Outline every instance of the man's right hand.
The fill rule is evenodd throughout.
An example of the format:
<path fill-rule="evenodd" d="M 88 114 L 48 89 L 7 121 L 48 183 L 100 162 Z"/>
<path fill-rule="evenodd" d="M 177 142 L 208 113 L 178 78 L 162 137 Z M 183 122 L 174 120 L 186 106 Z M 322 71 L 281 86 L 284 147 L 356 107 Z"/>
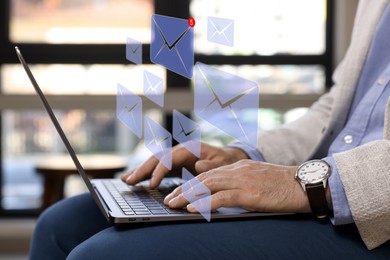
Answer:
<path fill-rule="evenodd" d="M 121 180 L 130 185 L 134 185 L 146 179 L 151 178 L 150 183 L 150 188 L 156 188 L 164 177 L 169 173 L 176 176 L 181 176 L 182 168 L 183 166 L 196 175 L 214 168 L 234 163 L 242 159 L 248 159 L 248 156 L 241 150 L 237 148 L 220 148 L 201 143 L 201 153 L 200 158 L 198 158 L 182 146 L 180 145 L 175 146 L 172 150 L 172 171 L 168 170 L 156 157 L 152 156 L 137 168 L 126 173 L 121 176 Z"/>

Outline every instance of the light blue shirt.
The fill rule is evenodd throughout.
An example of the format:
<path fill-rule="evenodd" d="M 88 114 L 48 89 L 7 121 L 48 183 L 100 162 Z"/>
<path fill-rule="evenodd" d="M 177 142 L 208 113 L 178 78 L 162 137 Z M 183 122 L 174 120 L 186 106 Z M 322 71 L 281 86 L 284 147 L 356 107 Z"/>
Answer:
<path fill-rule="evenodd" d="M 343 187 L 335 164 L 332 158 L 332 154 L 352 149 L 356 147 L 375 140 L 383 139 L 384 121 L 384 115 L 387 101 L 390 94 L 389 79 L 390 81 L 390 5 L 388 5 L 382 18 L 379 24 L 360 77 L 349 115 L 347 123 L 332 144 L 329 150 L 326 160 L 332 165 L 332 174 L 329 180 L 329 184 L 331 192 L 334 214 L 333 220 L 334 225 L 352 223 L 353 221 L 352 217 Z"/>
<path fill-rule="evenodd" d="M 353 223 L 353 220 L 343 186 L 336 166 L 332 156 L 335 153 L 349 150 L 374 140 L 383 139 L 384 121 L 384 116 L 386 104 L 390 94 L 390 88 L 389 84 L 390 78 L 390 5 L 388 5 L 378 26 L 358 83 L 356 91 L 345 127 L 339 134 L 330 147 L 328 153 L 328 157 L 324 158 L 332 166 L 332 173 L 329 179 L 329 185 L 332 198 L 333 208 L 333 212 L 332 223 L 337 225 Z M 237 144 L 232 145 L 245 151 L 252 160 L 265 161 L 262 155 L 259 151 L 250 149 L 244 145 L 235 143 Z"/>

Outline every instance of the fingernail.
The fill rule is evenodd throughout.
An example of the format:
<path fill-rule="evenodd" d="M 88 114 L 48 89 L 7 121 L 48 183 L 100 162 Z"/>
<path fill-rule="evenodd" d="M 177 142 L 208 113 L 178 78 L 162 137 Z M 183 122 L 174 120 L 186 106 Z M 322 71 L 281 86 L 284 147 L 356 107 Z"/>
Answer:
<path fill-rule="evenodd" d="M 187 211 L 192 212 L 196 212 L 196 208 L 191 204 L 188 204 L 187 207 Z"/>
<path fill-rule="evenodd" d="M 157 187 L 155 178 L 152 174 L 149 184 L 150 188 L 155 189 Z"/>
<path fill-rule="evenodd" d="M 168 203 L 170 207 L 176 206 L 175 205 L 178 199 L 176 198 L 178 197 L 171 199 Z"/>
<path fill-rule="evenodd" d="M 172 199 L 173 195 L 172 193 L 171 193 L 167 195 L 164 200 L 164 204 L 169 204 L 169 201 Z"/>
<path fill-rule="evenodd" d="M 126 182 L 131 182 L 133 178 L 133 175 L 130 175 L 126 180 Z"/>

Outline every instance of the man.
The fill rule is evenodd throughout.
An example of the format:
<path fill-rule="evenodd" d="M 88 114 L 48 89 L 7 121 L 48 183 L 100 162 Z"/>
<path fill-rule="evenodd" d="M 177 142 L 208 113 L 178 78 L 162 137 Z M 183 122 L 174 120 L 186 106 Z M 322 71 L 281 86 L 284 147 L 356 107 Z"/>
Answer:
<path fill-rule="evenodd" d="M 203 223 L 195 223 L 134 225 L 127 227 L 111 227 L 107 224 L 89 195 L 72 198 L 59 203 L 43 214 L 38 221 L 31 248 L 31 259 L 53 258 L 86 259 L 108 258 L 112 259 L 133 258 L 207 258 L 255 259 L 262 258 L 359 258 L 389 259 L 390 253 L 390 210 L 390 74 L 390 6 L 387 0 L 363 1 L 359 3 L 351 44 L 345 58 L 334 74 L 334 85 L 330 92 L 321 97 L 301 119 L 275 130 L 260 132 L 258 149 L 252 150 L 241 144 L 233 144 L 227 148 L 218 148 L 203 144 L 199 160 L 180 146 L 173 148 L 173 172 L 185 167 L 193 172 L 212 191 L 211 208 L 237 206 L 252 210 L 276 212 L 314 213 L 260 219 Z M 122 180 L 131 185 L 151 176 L 151 186 L 156 187 L 168 171 L 156 158 L 151 158 L 138 168 L 122 176 Z M 188 211 L 196 211 L 184 198 L 180 187 L 166 197 L 164 202 L 173 208 L 187 206 Z M 303 185 L 294 178 L 296 171 L 302 179 L 312 176 L 328 184 L 325 189 L 322 185 Z M 317 220 L 330 214 L 332 223 Z M 307 163 L 314 158 L 318 161 Z"/>

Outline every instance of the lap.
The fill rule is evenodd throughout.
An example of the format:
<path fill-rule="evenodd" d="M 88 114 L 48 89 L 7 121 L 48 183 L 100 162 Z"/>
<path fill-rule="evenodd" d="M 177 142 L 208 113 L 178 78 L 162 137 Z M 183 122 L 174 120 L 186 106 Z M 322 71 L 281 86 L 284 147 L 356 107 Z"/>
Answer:
<path fill-rule="evenodd" d="M 390 244 L 388 243 L 372 251 L 367 250 L 361 239 L 354 225 L 347 225 L 335 227 L 328 223 L 319 223 L 310 216 L 306 215 L 297 215 L 241 220 L 201 222 L 192 222 L 152 223 L 109 226 L 101 215 L 97 214 L 98 209 L 89 195 L 83 195 L 62 203 L 69 207 L 73 204 L 75 208 L 84 208 L 84 211 L 76 213 L 68 213 L 62 212 L 66 207 L 58 207 L 53 211 L 64 213 L 64 220 L 69 221 L 77 220 L 75 225 L 70 229 L 61 231 L 68 241 L 70 252 L 69 259 L 149 259 L 153 258 L 166 259 L 180 259 L 191 258 L 214 259 L 222 258 L 226 259 L 293 258 L 305 258 L 328 259 L 332 257 L 359 258 L 388 258 L 390 254 Z"/>
<path fill-rule="evenodd" d="M 332 258 L 361 259 L 374 257 L 378 259 L 382 252 L 372 252 L 367 250 L 359 237 L 358 233 L 353 225 L 335 228 L 330 224 L 321 224 L 306 216 L 291 216 L 285 217 L 268 218 L 253 220 L 213 222 L 209 223 L 173 223 L 140 225 L 124 227 L 113 227 L 105 230 L 95 235 L 79 246 L 72 253 L 73 259 L 95 259 L 99 257 L 110 259 L 125 259 L 131 257 L 135 259 L 221 259 L 298 259 L 306 258 L 325 259 Z M 387 252 L 386 256 L 390 256 L 390 248 L 387 244 L 387 249 L 382 249 L 383 253 Z M 93 256 L 89 252 L 94 252 Z"/>

